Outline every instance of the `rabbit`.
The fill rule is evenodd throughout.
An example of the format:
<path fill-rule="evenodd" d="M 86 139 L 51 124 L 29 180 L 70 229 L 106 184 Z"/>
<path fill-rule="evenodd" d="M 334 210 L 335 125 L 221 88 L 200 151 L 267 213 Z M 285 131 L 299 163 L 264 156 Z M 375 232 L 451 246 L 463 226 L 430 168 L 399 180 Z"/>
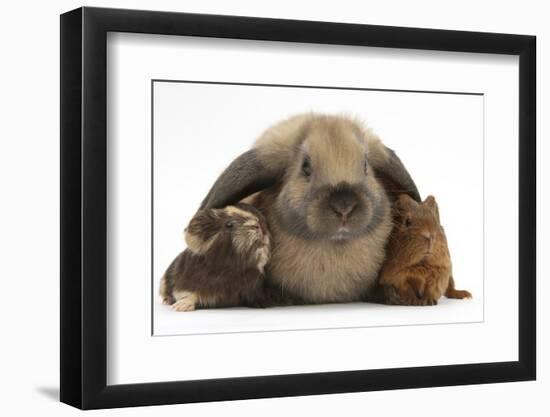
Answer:
<path fill-rule="evenodd" d="M 160 294 L 163 303 L 170 305 L 177 311 L 192 311 L 198 308 L 208 308 L 238 306 L 265 307 L 273 303 L 275 292 L 264 286 L 264 269 L 270 258 L 271 243 L 270 234 L 264 217 L 253 207 L 242 203 L 234 206 L 228 206 L 222 209 L 207 209 L 197 212 L 185 230 L 185 238 L 188 248 L 180 253 L 170 265 L 161 279 Z"/>
<path fill-rule="evenodd" d="M 384 294 L 383 299 L 386 304 L 411 305 L 436 305 L 439 299 L 444 295 L 448 298 L 454 298 L 458 299 L 471 298 L 470 292 L 456 289 L 452 271 L 452 265 L 446 237 L 444 230 L 440 223 L 438 204 L 433 196 L 428 196 L 423 203 L 418 203 L 404 193 L 399 196 L 395 204 L 395 225 L 388 243 L 387 252 L 387 258 L 381 270 L 379 279 L 380 291 Z"/>
<path fill-rule="evenodd" d="M 416 201 L 420 199 L 417 187 L 397 155 L 383 144 L 377 136 L 359 121 L 345 116 L 308 113 L 294 116 L 271 127 L 260 136 L 252 148 L 235 159 L 218 178 L 200 205 L 202 209 L 219 208 L 242 200 L 258 208 L 266 218 L 272 234 L 272 258 L 266 269 L 266 281 L 290 298 L 296 297 L 306 303 L 352 302 L 362 300 L 365 294 L 375 290 L 379 271 L 385 258 L 385 247 L 392 228 L 391 212 L 393 197 L 397 192 L 409 193 Z"/>

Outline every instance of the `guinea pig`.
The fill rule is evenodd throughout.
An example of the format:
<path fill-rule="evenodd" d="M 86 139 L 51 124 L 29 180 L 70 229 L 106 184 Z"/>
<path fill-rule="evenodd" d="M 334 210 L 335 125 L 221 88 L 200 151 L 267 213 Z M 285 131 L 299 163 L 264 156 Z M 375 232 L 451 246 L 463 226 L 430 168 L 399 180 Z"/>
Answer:
<path fill-rule="evenodd" d="M 264 269 L 269 260 L 271 243 L 270 234 L 265 219 L 257 209 L 244 203 L 219 209 L 199 210 L 190 222 L 185 231 L 185 238 L 188 248 L 178 255 L 168 268 L 161 280 L 160 293 L 163 303 L 171 305 L 175 311 L 192 311 L 199 307 L 206 308 L 238 306 L 266 306 L 270 297 L 269 290 L 264 288 Z"/>
<path fill-rule="evenodd" d="M 472 298 L 468 291 L 456 290 L 452 272 L 452 265 L 445 232 L 440 223 L 439 211 L 438 206 L 433 196 L 428 196 L 423 203 L 418 203 L 407 195 L 400 195 L 395 205 L 395 225 L 389 240 L 387 251 L 387 258 L 381 270 L 379 281 L 386 303 L 390 304 L 413 305 L 435 305 L 440 297 L 444 295 L 448 298 Z"/>
<path fill-rule="evenodd" d="M 385 247 L 392 228 L 391 203 L 394 192 L 409 193 L 414 199 L 420 199 L 416 186 L 396 154 L 384 145 L 377 136 L 358 121 L 347 117 L 309 113 L 295 116 L 274 125 L 261 135 L 252 149 L 237 157 L 218 178 L 201 204 L 202 209 L 217 208 L 243 200 L 258 208 L 266 217 L 272 233 L 272 256 L 266 271 L 268 282 L 289 296 L 298 297 L 308 303 L 348 302 L 361 300 L 364 294 L 374 289 L 380 268 L 385 258 Z"/>

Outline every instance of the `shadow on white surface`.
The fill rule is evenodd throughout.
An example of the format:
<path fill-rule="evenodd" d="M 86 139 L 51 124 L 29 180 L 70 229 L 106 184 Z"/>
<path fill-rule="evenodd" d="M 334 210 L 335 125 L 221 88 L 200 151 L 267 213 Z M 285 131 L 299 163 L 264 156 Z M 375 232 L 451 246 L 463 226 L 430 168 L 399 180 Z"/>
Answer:
<path fill-rule="evenodd" d="M 159 302 L 154 303 L 154 336 L 164 336 L 256 332 L 340 329 L 347 328 L 449 324 L 484 322 L 483 299 L 455 300 L 441 298 L 437 306 L 416 307 L 383 305 L 368 303 L 357 303 L 278 307 L 263 309 L 257 309 L 242 307 L 218 309 L 206 309 L 189 312 L 177 312 Z"/>
<path fill-rule="evenodd" d="M 60 398 L 60 390 L 58 386 L 45 386 L 43 387 L 36 387 L 36 391 L 45 397 L 56 402 L 59 402 Z"/>

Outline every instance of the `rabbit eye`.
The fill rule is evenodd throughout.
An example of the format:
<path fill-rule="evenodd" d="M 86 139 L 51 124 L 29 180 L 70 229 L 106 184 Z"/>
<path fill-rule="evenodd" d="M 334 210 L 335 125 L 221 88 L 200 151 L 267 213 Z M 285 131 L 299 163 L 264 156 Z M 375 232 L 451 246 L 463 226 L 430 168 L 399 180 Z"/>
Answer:
<path fill-rule="evenodd" d="M 309 158 L 305 158 L 303 161 L 302 166 L 302 171 L 304 175 L 304 176 L 308 177 L 311 176 L 312 171 L 311 164 Z"/>
<path fill-rule="evenodd" d="M 234 223 L 232 221 L 228 221 L 225 223 L 225 227 L 228 229 L 232 229 L 234 227 Z"/>

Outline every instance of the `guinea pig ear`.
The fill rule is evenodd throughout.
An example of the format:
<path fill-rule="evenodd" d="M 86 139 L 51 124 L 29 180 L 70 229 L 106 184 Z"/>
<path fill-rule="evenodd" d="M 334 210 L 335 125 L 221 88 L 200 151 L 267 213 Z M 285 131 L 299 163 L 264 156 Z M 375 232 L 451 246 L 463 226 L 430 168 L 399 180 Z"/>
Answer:
<path fill-rule="evenodd" d="M 430 208 L 435 215 L 439 223 L 440 218 L 439 217 L 439 212 L 437 203 L 434 196 L 430 195 L 424 200 L 423 204 Z"/>
<path fill-rule="evenodd" d="M 415 200 L 407 194 L 399 194 L 393 206 L 396 215 L 400 218 L 402 214 L 409 211 L 411 207 L 418 205 Z"/>
<path fill-rule="evenodd" d="M 381 149 L 374 149 L 375 157 L 369 160 L 378 178 L 380 179 L 386 190 L 391 196 L 402 193 L 406 193 L 416 201 L 420 203 L 421 199 L 417 187 L 404 165 L 393 150 L 378 142 L 377 147 L 381 147 Z"/>
<path fill-rule="evenodd" d="M 220 229 L 217 213 L 213 210 L 199 210 L 193 217 L 188 225 L 184 230 L 184 238 L 187 245 L 188 249 L 195 253 L 200 254 L 207 252 L 214 241 Z"/>
<path fill-rule="evenodd" d="M 406 194 L 399 194 L 398 199 L 397 197 L 397 202 L 401 205 L 405 206 L 406 205 L 416 205 L 416 202 L 410 195 Z"/>
<path fill-rule="evenodd" d="M 432 195 L 428 195 L 430 196 L 427 196 L 423 203 L 424 204 L 432 208 L 436 206 L 436 201 L 434 196 Z"/>
<path fill-rule="evenodd" d="M 222 173 L 218 178 L 202 202 L 200 208 L 202 209 L 221 208 L 230 204 L 234 204 L 246 197 L 256 192 L 269 187 L 275 184 L 282 174 L 279 170 L 270 167 L 260 160 L 257 149 L 252 149 L 242 154 L 233 161 Z"/>

